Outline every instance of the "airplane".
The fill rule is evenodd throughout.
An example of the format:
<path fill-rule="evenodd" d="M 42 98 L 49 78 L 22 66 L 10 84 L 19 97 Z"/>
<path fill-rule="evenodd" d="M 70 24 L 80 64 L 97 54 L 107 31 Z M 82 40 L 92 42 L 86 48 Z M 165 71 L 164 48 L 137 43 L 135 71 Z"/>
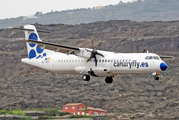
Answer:
<path fill-rule="evenodd" d="M 48 42 L 44 42 L 39 38 L 38 32 L 47 32 L 42 30 L 37 30 L 34 25 L 24 25 L 23 28 L 15 28 L 25 31 L 25 39 L 20 41 L 26 42 L 27 49 L 28 53 L 28 58 L 21 59 L 22 62 L 27 64 L 41 68 L 50 71 L 63 74 L 78 74 L 82 75 L 82 79 L 85 81 L 90 81 L 90 76 L 101 77 L 105 77 L 105 83 L 112 83 L 115 76 L 119 74 L 130 74 L 134 73 L 139 74 L 144 73 L 148 73 L 153 75 L 155 80 L 159 80 L 160 72 L 165 71 L 168 66 L 162 59 L 165 58 L 173 58 L 173 56 L 160 56 L 154 53 L 149 53 L 146 48 L 143 53 L 120 53 L 112 52 L 108 51 L 96 50 L 93 45 L 93 39 L 92 44 L 93 48 L 82 48 L 63 45 Z"/>

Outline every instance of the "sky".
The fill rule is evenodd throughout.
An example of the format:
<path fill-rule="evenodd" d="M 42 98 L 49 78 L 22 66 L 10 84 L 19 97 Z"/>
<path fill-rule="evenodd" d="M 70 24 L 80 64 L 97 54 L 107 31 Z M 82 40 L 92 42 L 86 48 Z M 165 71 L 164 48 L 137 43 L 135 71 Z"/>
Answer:
<path fill-rule="evenodd" d="M 21 16 L 29 16 L 33 15 L 37 12 L 41 12 L 46 13 L 53 11 L 58 11 L 75 9 L 80 8 L 90 8 L 98 6 L 115 5 L 119 3 L 120 1 L 125 2 L 130 2 L 134 0 L 0 0 L 0 19 L 11 18 L 13 18 Z"/>

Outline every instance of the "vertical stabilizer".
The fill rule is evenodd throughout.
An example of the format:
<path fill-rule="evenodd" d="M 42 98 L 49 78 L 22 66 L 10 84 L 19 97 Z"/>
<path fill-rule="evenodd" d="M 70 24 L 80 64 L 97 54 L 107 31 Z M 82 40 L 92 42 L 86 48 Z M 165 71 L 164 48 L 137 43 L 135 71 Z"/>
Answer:
<path fill-rule="evenodd" d="M 31 43 L 26 43 L 27 47 L 28 57 L 29 59 L 36 58 L 36 59 L 44 57 L 47 55 L 45 51 L 43 51 L 45 50 L 37 46 L 39 45 Z M 38 41 L 42 41 L 40 38 L 36 29 L 35 26 L 31 25 L 25 25 L 24 27 L 25 35 L 25 39 L 35 40 Z"/>

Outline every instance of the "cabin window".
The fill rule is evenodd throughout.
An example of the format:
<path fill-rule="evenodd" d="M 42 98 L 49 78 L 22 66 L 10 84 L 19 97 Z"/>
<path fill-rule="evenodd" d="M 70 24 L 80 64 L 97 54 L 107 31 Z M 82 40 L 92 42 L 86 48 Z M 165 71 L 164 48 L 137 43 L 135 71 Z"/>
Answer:
<path fill-rule="evenodd" d="M 65 60 L 64 61 L 65 63 Z"/>
<path fill-rule="evenodd" d="M 104 61 L 107 62 L 107 59 Z"/>
<path fill-rule="evenodd" d="M 68 60 L 65 61 L 68 62 Z"/>
<path fill-rule="evenodd" d="M 110 61 L 113 62 L 113 60 Z"/>
<path fill-rule="evenodd" d="M 80 60 L 77 61 L 80 62 Z"/>
<path fill-rule="evenodd" d="M 110 62 L 110 60 L 107 61 Z"/>
<path fill-rule="evenodd" d="M 77 62 L 77 60 L 74 61 Z"/>
<path fill-rule="evenodd" d="M 60 62 L 60 61 L 61 60 L 57 61 Z"/>
<path fill-rule="evenodd" d="M 74 62 L 74 60 L 71 61 Z"/>
<path fill-rule="evenodd" d="M 83 60 L 80 61 L 83 62 Z"/>
<path fill-rule="evenodd" d="M 60 61 L 63 62 L 63 60 Z"/>
<path fill-rule="evenodd" d="M 101 61 L 104 62 L 104 59 Z"/>
<path fill-rule="evenodd" d="M 71 60 L 68 61 L 71 62 Z"/>
<path fill-rule="evenodd" d="M 101 62 L 101 59 L 98 61 Z"/>

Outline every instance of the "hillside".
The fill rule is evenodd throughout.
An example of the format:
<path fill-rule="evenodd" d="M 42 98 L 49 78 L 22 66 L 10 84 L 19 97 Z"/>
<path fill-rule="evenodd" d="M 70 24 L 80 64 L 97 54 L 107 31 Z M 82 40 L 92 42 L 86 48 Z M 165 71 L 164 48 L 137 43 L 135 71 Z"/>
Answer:
<path fill-rule="evenodd" d="M 67 24 L 72 24 L 89 23 L 99 21 L 120 20 L 142 21 L 165 21 L 178 20 L 179 18 L 178 13 L 179 15 L 179 1 L 177 0 L 145 0 L 143 1 L 139 0 L 136 2 L 128 3 L 124 3 L 120 2 L 116 5 L 103 6 L 84 9 L 86 8 L 70 10 L 62 11 L 58 11 L 42 14 L 41 12 L 37 12 L 34 16 L 27 17 L 25 16 L 21 16 L 21 17 L 2 20 L 0 20 L 0 28 L 4 28 L 18 26 L 26 24 L 33 24 L 37 23 L 42 24 L 60 24 L 58 23 Z"/>
<path fill-rule="evenodd" d="M 50 34 L 40 34 L 42 40 L 67 45 L 82 47 L 90 47 L 90 40 L 92 36 L 94 39 L 94 44 L 96 47 L 99 43 L 103 44 L 98 49 L 119 52 L 136 52 L 137 44 L 139 47 L 139 51 L 143 51 L 145 48 L 149 48 L 149 52 L 154 52 L 161 55 L 172 55 L 176 58 L 173 60 L 165 60 L 169 67 L 165 72 L 161 73 L 161 81 L 154 81 L 152 75 L 146 74 L 147 75 L 139 74 L 118 75 L 112 84 L 107 84 L 104 82 L 104 78 L 97 78 L 93 77 L 89 82 L 86 82 L 81 79 L 81 75 L 73 76 L 75 75 L 64 75 L 53 73 L 34 67 L 20 63 L 21 58 L 27 57 L 26 47 L 24 43 L 17 41 L 21 38 L 24 38 L 24 33 L 20 31 L 9 29 L 4 29 L 0 30 L 0 98 L 0 109 L 11 109 L 20 108 L 24 109 L 29 108 L 36 108 L 53 107 L 61 109 L 64 104 L 72 102 L 81 102 L 89 106 L 105 109 L 118 115 L 125 113 L 131 114 L 136 113 L 144 113 L 146 115 L 135 118 L 144 120 L 151 119 L 178 118 L 179 116 L 178 112 L 179 106 L 179 79 L 179 58 L 178 54 L 179 46 L 179 21 L 163 22 L 160 21 L 156 22 L 141 22 L 121 21 L 117 21 L 98 22 L 86 24 L 73 25 L 57 24 L 46 25 L 36 24 L 34 25 L 39 29 L 47 30 L 53 32 Z"/>

